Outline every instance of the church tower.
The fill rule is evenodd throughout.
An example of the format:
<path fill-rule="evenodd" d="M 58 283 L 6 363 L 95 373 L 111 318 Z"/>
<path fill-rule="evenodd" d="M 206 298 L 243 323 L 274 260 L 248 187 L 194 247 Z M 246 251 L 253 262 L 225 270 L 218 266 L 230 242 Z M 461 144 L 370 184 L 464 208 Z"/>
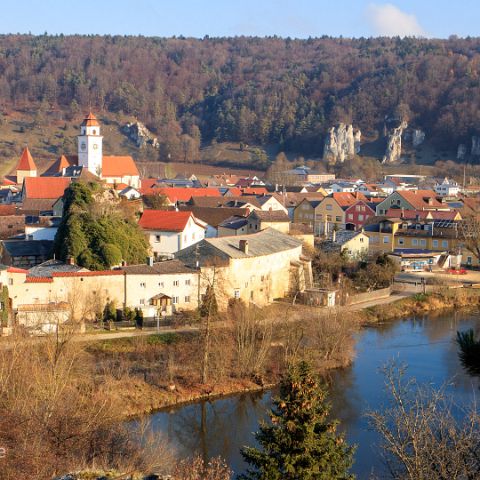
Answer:
<path fill-rule="evenodd" d="M 100 177 L 102 174 L 102 161 L 103 157 L 102 148 L 102 142 L 103 138 L 100 134 L 100 125 L 96 117 L 90 112 L 88 116 L 83 121 L 80 128 L 80 135 L 78 135 L 78 165 L 88 168 L 88 171 Z"/>

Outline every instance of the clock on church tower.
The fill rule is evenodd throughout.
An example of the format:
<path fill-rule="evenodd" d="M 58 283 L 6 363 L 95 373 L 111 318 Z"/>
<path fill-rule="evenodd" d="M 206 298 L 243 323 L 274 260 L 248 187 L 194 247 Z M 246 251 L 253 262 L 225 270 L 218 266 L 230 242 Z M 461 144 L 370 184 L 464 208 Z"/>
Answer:
<path fill-rule="evenodd" d="M 94 175 L 101 176 L 103 155 L 102 150 L 102 144 L 103 138 L 100 134 L 100 125 L 96 117 L 90 112 L 88 116 L 83 121 L 80 127 L 80 135 L 78 135 L 78 165 L 85 167 Z"/>

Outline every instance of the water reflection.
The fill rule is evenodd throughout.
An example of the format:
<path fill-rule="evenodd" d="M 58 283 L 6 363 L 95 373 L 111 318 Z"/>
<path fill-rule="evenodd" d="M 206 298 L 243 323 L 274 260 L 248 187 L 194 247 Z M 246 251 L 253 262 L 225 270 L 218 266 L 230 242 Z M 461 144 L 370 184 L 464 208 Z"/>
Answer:
<path fill-rule="evenodd" d="M 383 324 L 377 328 L 368 328 L 358 335 L 356 359 L 350 368 L 340 370 L 330 375 L 332 412 L 334 416 L 340 419 L 348 440 L 358 446 L 354 468 L 358 479 L 367 479 L 373 471 L 382 479 L 383 466 L 378 447 L 380 440 L 376 433 L 371 430 L 364 415 L 368 410 L 381 408 L 386 402 L 383 379 L 380 368 L 393 358 L 409 365 L 408 374 L 417 378 L 420 383 L 430 383 L 439 386 L 449 382 L 448 390 L 454 393 L 458 403 L 467 403 L 477 391 L 479 380 L 468 375 L 460 364 L 455 338 L 457 330 L 480 329 L 480 316 L 454 313 L 450 315 L 413 318 Z M 259 420 L 266 418 L 266 413 L 271 405 L 271 392 L 263 394 L 245 394 L 210 402 L 203 402 L 178 409 L 171 412 L 160 412 L 152 416 L 152 427 L 155 431 L 162 432 L 177 449 L 181 457 L 191 456 L 195 452 L 207 458 L 218 455 L 223 456 L 237 473 L 246 468 L 239 452 L 241 446 L 254 444 L 253 432 L 257 430 Z"/>

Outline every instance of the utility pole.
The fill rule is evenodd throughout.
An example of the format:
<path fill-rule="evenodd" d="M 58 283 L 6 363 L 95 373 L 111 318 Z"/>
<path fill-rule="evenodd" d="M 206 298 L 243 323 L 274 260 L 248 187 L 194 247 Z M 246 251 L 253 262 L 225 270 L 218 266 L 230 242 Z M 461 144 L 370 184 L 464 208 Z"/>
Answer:
<path fill-rule="evenodd" d="M 200 260 L 199 246 L 197 242 L 195 250 L 195 257 L 196 261 L 195 262 L 195 266 L 197 270 L 198 275 L 197 280 L 197 308 L 199 312 L 200 310 L 200 282 L 201 278 L 200 261 Z"/>

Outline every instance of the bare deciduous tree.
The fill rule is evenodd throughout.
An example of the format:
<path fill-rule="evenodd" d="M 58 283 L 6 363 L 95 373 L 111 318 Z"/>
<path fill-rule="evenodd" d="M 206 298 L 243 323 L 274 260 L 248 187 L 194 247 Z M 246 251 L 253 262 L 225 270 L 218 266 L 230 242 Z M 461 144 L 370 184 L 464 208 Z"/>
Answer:
<path fill-rule="evenodd" d="M 455 404 L 453 398 L 446 393 L 445 388 L 438 389 L 431 386 L 419 386 L 414 379 L 407 379 L 405 367 L 391 363 L 384 368 L 386 387 L 391 399 L 391 405 L 382 411 L 373 411 L 368 414 L 372 425 L 382 435 L 385 461 L 392 479 L 407 480 L 437 480 L 474 479 L 480 478 L 480 418 L 475 404 L 466 409 Z"/>

